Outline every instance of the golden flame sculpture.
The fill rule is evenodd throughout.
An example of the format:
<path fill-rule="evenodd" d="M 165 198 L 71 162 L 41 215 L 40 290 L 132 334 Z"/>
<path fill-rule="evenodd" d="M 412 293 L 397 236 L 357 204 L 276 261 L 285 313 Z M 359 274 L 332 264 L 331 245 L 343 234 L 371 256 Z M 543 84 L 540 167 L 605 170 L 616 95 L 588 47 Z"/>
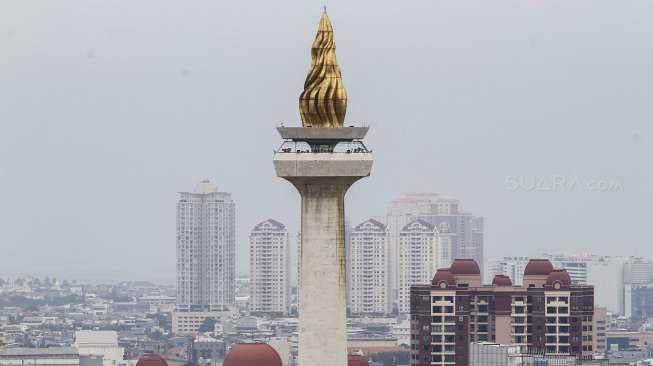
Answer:
<path fill-rule="evenodd" d="M 303 127 L 339 128 L 343 126 L 347 105 L 347 95 L 343 83 L 340 69 L 336 60 L 335 45 L 333 29 L 329 18 L 325 10 L 321 17 L 316 37 L 312 46 L 312 60 L 311 69 L 305 81 L 304 90 L 299 97 L 299 106 Z"/>

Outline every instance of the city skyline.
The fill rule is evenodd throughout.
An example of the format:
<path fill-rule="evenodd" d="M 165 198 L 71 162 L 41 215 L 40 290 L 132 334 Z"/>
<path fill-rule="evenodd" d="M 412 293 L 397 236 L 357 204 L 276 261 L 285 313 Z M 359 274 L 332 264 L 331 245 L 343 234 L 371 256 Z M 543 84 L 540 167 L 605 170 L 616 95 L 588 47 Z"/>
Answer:
<path fill-rule="evenodd" d="M 6 230 L 0 249 L 14 254 L 0 258 L 3 275 L 35 271 L 60 277 L 66 273 L 76 277 L 170 279 L 174 258 L 174 212 L 170 211 L 176 192 L 209 177 L 240 204 L 237 232 L 239 268 L 245 268 L 247 231 L 266 217 L 277 217 L 295 233 L 298 221 L 293 190 L 272 176 L 267 157 L 278 138 L 269 117 L 288 123 L 300 121 L 295 103 L 310 56 L 306 48 L 321 5 L 293 0 L 282 7 L 262 0 L 245 3 L 236 11 L 232 5 L 203 1 L 189 6 L 163 0 L 154 12 L 147 4 L 121 2 L 78 7 L 80 17 L 48 4 L 38 13 L 27 2 L 3 2 L 0 16 L 7 55 L 0 72 L 5 87 L 0 87 L 3 120 L 0 138 L 0 191 L 7 193 L 0 215 Z M 404 4 L 363 0 L 355 3 L 329 2 L 329 11 L 342 34 L 338 43 L 350 100 L 349 119 L 374 122 L 369 145 L 390 147 L 377 158 L 377 174 L 352 189 L 348 215 L 353 223 L 383 211 L 386 201 L 408 192 L 438 192 L 462 199 L 470 209 L 486 217 L 486 250 L 500 257 L 527 247 L 532 254 L 574 248 L 653 257 L 645 232 L 647 211 L 653 204 L 647 157 L 653 155 L 651 113 L 647 106 L 653 95 L 650 66 L 653 54 L 643 46 L 653 25 L 642 16 L 653 4 L 627 8 L 618 4 L 522 3 L 518 8 L 509 2 L 435 3 L 422 0 Z M 616 190 L 591 186 L 596 180 L 616 184 Z M 51 45 L 44 66 L 41 45 Z M 254 55 L 265 54 L 268 64 L 264 68 Z M 223 158 L 237 154 L 238 165 Z M 252 98 L 253 89 L 269 98 Z M 564 184 L 547 191 L 561 177 Z M 377 75 L 388 76 L 380 86 Z M 184 140 L 189 131 L 202 131 Z M 39 205 L 25 204 L 25 196 Z M 601 230 L 627 226 L 629 230 Z M 150 262 L 147 271 L 138 264 Z M 223 139 L 225 131 L 235 139 Z"/>

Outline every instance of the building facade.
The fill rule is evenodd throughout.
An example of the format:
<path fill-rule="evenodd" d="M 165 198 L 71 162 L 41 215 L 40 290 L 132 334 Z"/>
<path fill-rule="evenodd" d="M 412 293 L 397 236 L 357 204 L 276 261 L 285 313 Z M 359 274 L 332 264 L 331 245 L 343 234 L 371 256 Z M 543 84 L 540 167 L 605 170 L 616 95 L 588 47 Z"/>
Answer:
<path fill-rule="evenodd" d="M 80 357 L 79 353 L 75 347 L 51 347 L 49 348 L 10 348 L 0 349 L 0 366 L 23 366 L 27 365 L 40 366 L 80 366 Z"/>
<path fill-rule="evenodd" d="M 288 232 L 284 224 L 272 219 L 268 219 L 256 225 L 250 233 L 250 291 L 249 306 L 250 312 L 283 315 L 287 314 L 290 306 L 290 279 L 290 246 Z"/>
<path fill-rule="evenodd" d="M 427 283 L 440 264 L 438 240 L 438 233 L 436 227 L 421 219 L 417 219 L 404 226 L 399 234 L 399 270 L 398 274 L 399 280 L 399 292 L 398 307 L 399 313 L 406 314 L 410 312 L 410 289 L 412 285 L 416 285 Z"/>
<path fill-rule="evenodd" d="M 385 225 L 374 219 L 368 219 L 352 229 L 349 235 L 348 259 L 350 263 L 349 310 L 352 315 L 357 316 L 389 314 L 392 310 L 390 299 L 388 268 L 388 233 Z"/>
<path fill-rule="evenodd" d="M 447 250 L 446 257 L 451 258 L 471 258 L 476 260 L 480 267 L 484 268 L 484 227 L 483 218 L 462 210 L 460 202 L 455 199 L 447 198 L 435 193 L 418 193 L 406 195 L 390 202 L 387 208 L 386 217 L 387 228 L 389 235 L 389 273 L 391 290 L 393 294 L 393 302 L 397 303 L 400 297 L 399 272 L 399 263 L 400 233 L 407 224 L 417 219 L 422 219 L 435 227 L 440 234 L 440 243 L 443 250 Z"/>
<path fill-rule="evenodd" d="M 470 361 L 470 342 L 493 342 L 518 346 L 529 352 L 554 355 L 568 355 L 578 358 L 590 358 L 593 352 L 592 332 L 594 305 L 592 287 L 573 285 L 567 271 L 555 268 L 548 260 L 531 260 L 526 267 L 522 286 L 513 286 L 509 277 L 499 275 L 494 278 L 492 285 L 482 285 L 479 266 L 472 260 L 455 260 L 449 268 L 438 269 L 430 285 L 412 286 L 411 291 L 411 365 L 448 365 L 467 366 Z"/>
<path fill-rule="evenodd" d="M 80 356 L 102 356 L 102 366 L 119 366 L 124 363 L 123 360 L 125 351 L 124 348 L 119 346 L 118 341 L 118 335 L 116 331 L 105 331 L 81 330 L 75 332 L 75 340 L 74 345 L 78 351 Z"/>
<path fill-rule="evenodd" d="M 177 206 L 177 302 L 176 311 L 220 311 L 234 304 L 235 300 L 235 205 L 229 193 L 219 192 L 216 186 L 206 180 L 199 183 L 194 192 L 181 192 Z"/>
<path fill-rule="evenodd" d="M 229 193 L 219 192 L 216 186 L 207 180 L 199 182 L 193 192 L 180 192 L 177 207 L 177 289 L 175 310 L 173 314 L 173 333 L 188 334 L 196 332 L 202 322 L 207 318 L 211 318 L 235 305 L 235 205 Z"/>

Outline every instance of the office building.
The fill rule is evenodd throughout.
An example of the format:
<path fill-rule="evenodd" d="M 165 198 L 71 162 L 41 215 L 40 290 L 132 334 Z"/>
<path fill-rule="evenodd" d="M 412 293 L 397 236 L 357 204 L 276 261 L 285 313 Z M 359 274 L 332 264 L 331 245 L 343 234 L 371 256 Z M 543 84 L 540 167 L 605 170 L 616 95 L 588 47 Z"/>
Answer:
<path fill-rule="evenodd" d="M 249 307 L 251 312 L 281 315 L 287 314 L 290 306 L 290 247 L 288 231 L 282 223 L 271 218 L 256 225 L 250 233 L 250 290 Z"/>
<path fill-rule="evenodd" d="M 592 357 L 594 344 L 592 340 L 594 307 L 593 287 L 572 285 L 569 274 L 563 269 L 557 269 L 546 259 L 530 260 L 525 269 L 522 286 L 513 286 L 509 277 L 497 275 L 491 285 L 482 285 L 480 268 L 473 260 L 456 259 L 449 268 L 438 269 L 430 285 L 419 285 L 411 287 L 411 365 L 417 366 L 432 365 L 448 365 L 467 366 L 470 361 L 470 342 L 492 342 L 519 346 L 531 353 L 580 357 Z"/>
<path fill-rule="evenodd" d="M 235 205 L 229 193 L 221 192 L 211 182 L 204 180 L 198 184 L 194 192 L 180 192 L 177 207 L 177 300 L 176 311 L 186 312 L 201 311 L 220 311 L 234 304 L 235 298 Z"/>
<path fill-rule="evenodd" d="M 385 225 L 374 219 L 368 219 L 352 229 L 349 236 L 350 240 L 348 256 L 350 272 L 349 309 L 352 316 L 360 316 L 389 314 L 392 310 L 388 288 L 388 234 Z"/>

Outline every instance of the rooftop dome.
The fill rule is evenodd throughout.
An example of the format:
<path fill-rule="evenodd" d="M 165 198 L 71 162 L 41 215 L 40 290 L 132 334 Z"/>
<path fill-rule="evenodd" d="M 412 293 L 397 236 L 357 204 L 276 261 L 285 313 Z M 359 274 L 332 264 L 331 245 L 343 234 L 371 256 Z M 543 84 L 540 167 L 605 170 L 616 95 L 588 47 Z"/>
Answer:
<path fill-rule="evenodd" d="M 272 347 L 265 343 L 238 343 L 233 346 L 227 355 L 222 366 L 282 366 L 282 362 L 277 352 Z"/>
<path fill-rule="evenodd" d="M 492 285 L 497 286 L 512 286 L 512 282 L 510 278 L 508 276 L 502 275 L 495 275 L 494 279 L 493 277 Z"/>
<path fill-rule="evenodd" d="M 146 353 L 141 356 L 138 360 L 136 364 L 136 366 L 168 366 L 168 365 L 165 359 L 159 355 L 150 353 L 148 354 Z"/>
<path fill-rule="evenodd" d="M 455 275 L 480 275 L 480 270 L 478 265 L 474 259 L 455 259 L 450 268 L 450 272 Z"/>
<path fill-rule="evenodd" d="M 369 366 L 369 363 L 368 358 L 362 355 L 355 355 L 351 354 L 353 355 L 348 355 L 348 359 L 347 366 Z"/>
<path fill-rule="evenodd" d="M 546 284 L 552 286 L 558 283 L 562 286 L 571 286 L 571 279 L 568 273 L 565 269 L 555 269 L 548 276 Z"/>
<path fill-rule="evenodd" d="M 443 268 L 437 270 L 432 281 L 433 286 L 434 285 L 438 285 L 443 282 L 444 282 L 449 285 L 455 285 L 455 280 L 454 276 L 448 268 Z"/>
<path fill-rule="evenodd" d="M 548 259 L 531 259 L 525 267 L 524 276 L 546 276 L 554 270 L 553 266 Z"/>

